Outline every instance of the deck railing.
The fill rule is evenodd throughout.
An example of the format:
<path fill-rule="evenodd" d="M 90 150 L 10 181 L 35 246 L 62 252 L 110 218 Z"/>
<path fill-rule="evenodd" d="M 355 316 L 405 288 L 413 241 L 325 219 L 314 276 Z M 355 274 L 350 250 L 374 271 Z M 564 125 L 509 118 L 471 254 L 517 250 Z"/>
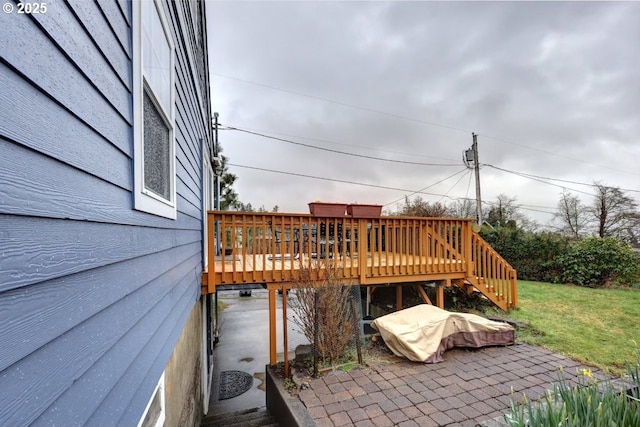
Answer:
<path fill-rule="evenodd" d="M 472 233 L 472 256 L 473 276 L 477 281 L 474 285 L 486 294 L 487 292 L 495 295 L 496 301 L 504 301 L 507 307 L 517 307 L 517 283 L 516 270 L 505 260 L 480 236 L 476 233 Z"/>
<path fill-rule="evenodd" d="M 356 281 L 363 285 L 374 284 L 437 280 L 468 280 L 475 286 L 487 286 L 506 301 L 515 301 L 515 272 L 488 244 L 472 231 L 470 219 L 403 217 L 354 218 L 349 216 L 333 217 L 321 217 L 304 214 L 210 211 L 208 215 L 209 243 L 208 252 L 209 266 L 204 279 L 204 292 L 215 292 L 216 286 L 221 284 L 274 283 L 290 284 L 300 278 L 300 273 L 304 268 L 315 280 L 323 274 L 323 268 L 330 264 L 339 269 L 344 279 Z M 215 237 L 215 230 L 219 230 L 219 235 Z"/>

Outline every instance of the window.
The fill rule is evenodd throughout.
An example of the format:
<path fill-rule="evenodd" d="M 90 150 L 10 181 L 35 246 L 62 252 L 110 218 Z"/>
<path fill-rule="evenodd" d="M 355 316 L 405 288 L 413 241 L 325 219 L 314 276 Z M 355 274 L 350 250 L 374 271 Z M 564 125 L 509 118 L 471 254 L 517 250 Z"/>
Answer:
<path fill-rule="evenodd" d="M 164 425 L 166 415 L 165 412 L 165 395 L 164 391 L 165 387 L 165 374 L 164 371 L 156 387 L 138 424 L 138 427 L 160 427 Z"/>
<path fill-rule="evenodd" d="M 175 117 L 175 57 L 174 46 L 162 5 L 157 0 L 133 2 L 134 14 L 133 36 L 134 44 L 133 73 L 134 78 L 133 91 L 134 118 L 134 205 L 136 209 L 168 218 L 176 219 L 175 156 L 175 139 L 174 135 Z"/>

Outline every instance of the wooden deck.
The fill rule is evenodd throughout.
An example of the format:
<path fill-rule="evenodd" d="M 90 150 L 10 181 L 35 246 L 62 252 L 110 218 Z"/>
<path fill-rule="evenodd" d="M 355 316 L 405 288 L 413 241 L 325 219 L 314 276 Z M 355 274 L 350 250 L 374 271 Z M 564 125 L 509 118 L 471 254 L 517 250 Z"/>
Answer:
<path fill-rule="evenodd" d="M 517 306 L 516 271 L 471 228 L 471 220 L 446 218 L 385 217 L 370 218 L 336 217 L 319 217 L 301 214 L 209 211 L 208 216 L 208 267 L 203 276 L 202 293 L 214 293 L 220 285 L 265 284 L 270 290 L 293 287 L 300 279 L 302 270 L 308 272 L 313 280 L 321 279 L 329 266 L 338 270 L 345 281 L 365 285 L 436 282 L 444 286 L 458 286 L 470 292 L 481 292 L 504 311 Z M 217 255 L 216 240 L 220 243 L 219 253 L 229 253 L 225 256 Z M 439 292 L 437 304 L 441 306 L 443 301 Z"/>

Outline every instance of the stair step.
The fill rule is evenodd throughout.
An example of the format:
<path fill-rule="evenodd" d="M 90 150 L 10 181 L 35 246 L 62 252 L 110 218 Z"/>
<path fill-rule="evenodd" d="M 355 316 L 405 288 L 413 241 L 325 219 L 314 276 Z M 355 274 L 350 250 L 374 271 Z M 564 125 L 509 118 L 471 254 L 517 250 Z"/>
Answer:
<path fill-rule="evenodd" d="M 208 416 L 202 420 L 201 427 L 277 427 L 278 425 L 276 420 L 266 408 L 254 408 L 252 409 Z"/>

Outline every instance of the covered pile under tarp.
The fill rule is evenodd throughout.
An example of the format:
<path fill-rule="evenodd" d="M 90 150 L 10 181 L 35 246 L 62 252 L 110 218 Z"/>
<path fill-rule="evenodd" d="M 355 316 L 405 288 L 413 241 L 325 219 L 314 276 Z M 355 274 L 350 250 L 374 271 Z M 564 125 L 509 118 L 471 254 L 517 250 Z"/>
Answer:
<path fill-rule="evenodd" d="M 387 345 L 396 355 L 405 357 L 413 361 L 428 363 L 437 363 L 443 360 L 442 355 L 446 350 L 456 347 L 467 347 L 476 348 L 495 345 L 509 345 L 514 343 L 515 337 L 514 328 L 509 324 L 490 320 L 473 314 L 449 312 L 434 306 L 423 304 L 377 318 L 372 322 L 372 326 L 379 332 Z"/>

